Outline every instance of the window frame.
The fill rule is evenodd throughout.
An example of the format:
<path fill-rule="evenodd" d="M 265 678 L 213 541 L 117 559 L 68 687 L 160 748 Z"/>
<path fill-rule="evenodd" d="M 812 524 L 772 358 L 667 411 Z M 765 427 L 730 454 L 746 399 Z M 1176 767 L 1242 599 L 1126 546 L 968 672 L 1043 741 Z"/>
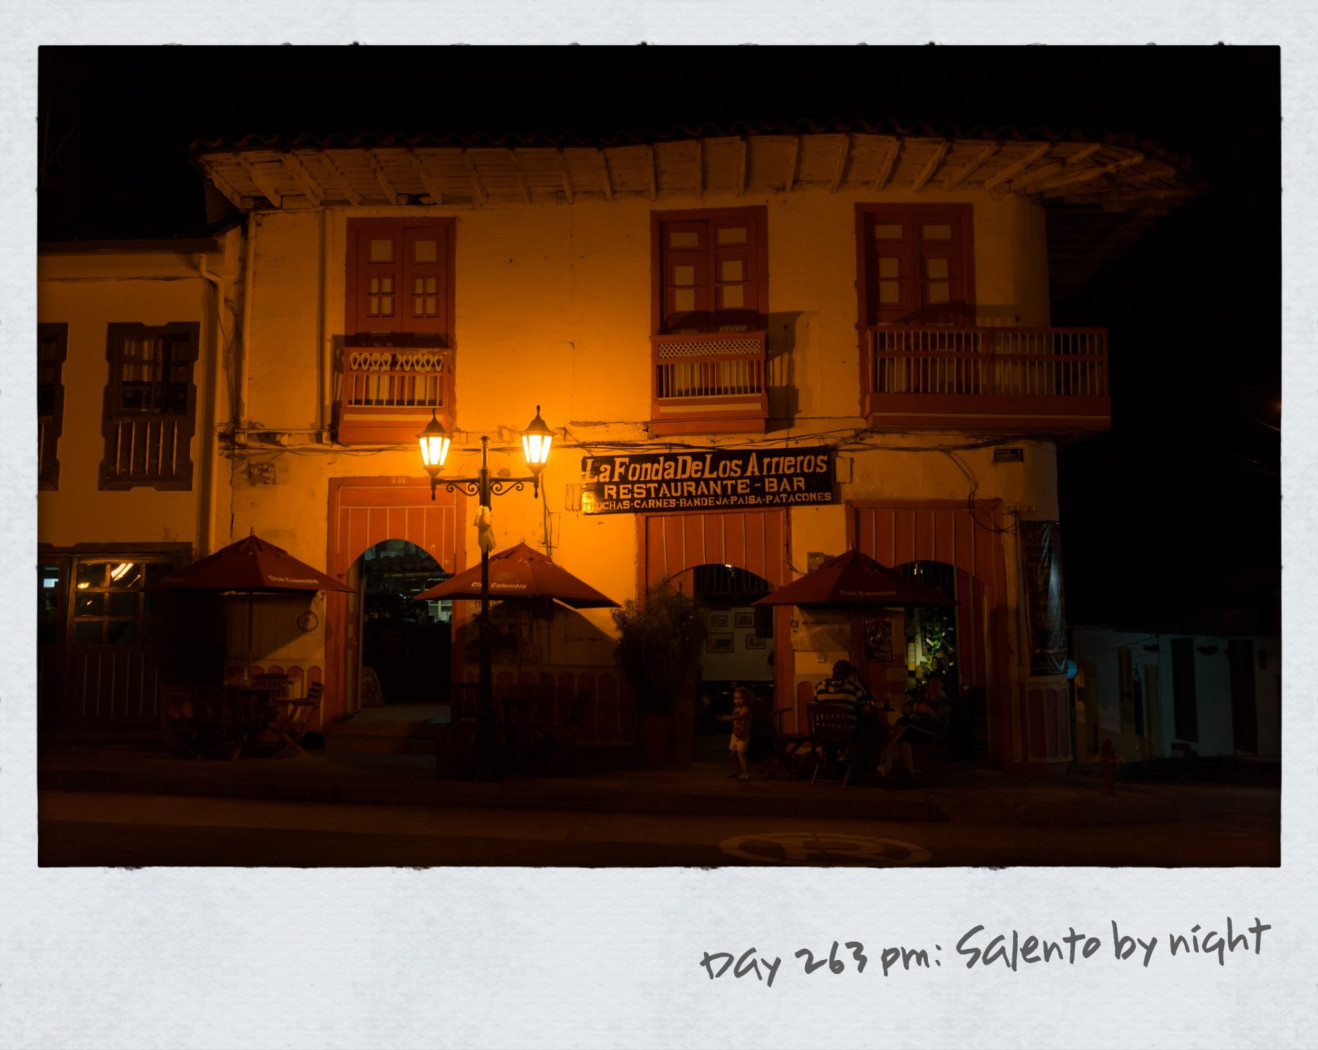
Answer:
<path fill-rule="evenodd" d="M 102 421 L 104 450 L 99 472 L 99 490 L 115 490 L 148 487 L 164 490 L 187 490 L 191 488 L 193 467 L 191 445 L 195 430 L 197 393 L 195 372 L 200 352 L 200 322 L 175 322 L 154 326 L 133 322 L 112 322 L 107 324 L 106 351 L 109 373 L 105 388 Z M 182 339 L 187 370 L 183 412 L 171 412 L 156 408 L 124 408 L 124 382 L 125 348 L 132 339 Z M 168 473 L 147 471 L 134 473 L 135 456 L 130 453 L 127 472 L 116 465 L 122 461 L 116 447 L 120 426 L 145 422 L 148 432 L 152 420 L 159 421 L 161 428 L 172 421 L 175 428 L 173 442 L 176 455 L 174 469 Z M 162 375 L 152 383 L 165 387 L 169 382 Z M 160 361 L 161 371 L 167 368 L 162 354 Z"/>
<path fill-rule="evenodd" d="M 61 434 L 64 402 L 64 390 L 61 371 L 67 358 L 68 323 L 38 323 L 38 407 L 39 435 L 38 460 L 38 490 L 59 490 L 60 465 L 58 454 L 58 445 Z M 50 410 L 42 411 L 43 387 L 50 386 Z M 43 348 L 48 345 L 54 346 L 53 361 L 43 362 Z M 47 384 L 42 382 L 41 373 L 44 367 L 52 368 L 53 375 Z"/>
<path fill-rule="evenodd" d="M 403 346 L 414 345 L 454 347 L 456 219 L 452 217 L 412 217 L 408 218 L 348 218 L 346 227 L 345 328 L 346 346 Z M 394 245 L 397 286 L 393 293 L 400 306 L 405 296 L 404 287 L 407 277 L 423 264 L 408 263 L 402 250 L 408 231 L 419 229 L 437 232 L 440 245 L 434 265 L 438 272 L 435 294 L 439 311 L 434 328 L 422 327 L 424 323 L 412 321 L 400 325 L 400 312 L 394 312 L 394 327 L 372 326 L 363 302 L 370 293 L 363 285 L 370 273 L 371 263 L 363 255 L 371 238 L 391 240 Z"/>
<path fill-rule="evenodd" d="M 349 217 L 345 224 L 344 336 L 339 340 L 333 429 L 337 441 L 345 445 L 392 444 L 412 440 L 434 412 L 445 426 L 455 426 L 455 352 L 456 218 L 449 216 L 413 216 L 405 217 Z M 434 278 L 435 317 L 413 318 L 406 313 L 409 281 L 417 276 Z M 366 283 L 373 274 L 393 276 L 394 313 L 390 319 L 372 318 L 369 313 L 371 289 Z M 409 261 L 408 245 L 417 238 L 431 239 L 438 241 L 434 260 Z M 393 245 L 388 263 L 372 264 L 368 256 L 371 240 L 388 240 Z M 432 356 L 429 366 L 417 363 Z"/>
<path fill-rule="evenodd" d="M 768 305 L 768 268 L 767 205 L 753 205 L 744 207 L 651 211 L 652 334 L 667 335 L 683 332 L 702 333 L 722 331 L 765 331 L 767 327 Z M 754 296 L 754 305 L 737 310 L 701 309 L 692 311 L 691 323 L 672 323 L 673 311 L 665 311 L 665 292 L 670 249 L 665 249 L 665 231 L 674 226 L 704 224 L 710 235 L 700 252 L 706 264 L 702 280 L 697 287 L 712 298 L 720 282 L 714 262 L 718 253 L 712 234 L 717 225 L 744 224 L 750 232 L 751 244 L 744 254 L 751 271 L 744 283 Z"/>
<path fill-rule="evenodd" d="M 976 299 L 973 206 L 967 203 L 862 203 L 856 205 L 857 284 L 859 327 L 862 333 L 881 325 L 940 325 L 969 326 L 975 323 Z M 952 230 L 947 258 L 955 260 L 957 272 L 949 279 L 953 286 L 947 308 L 940 311 L 914 297 L 915 301 L 886 310 L 879 304 L 877 265 L 875 261 L 873 227 L 885 216 L 902 223 L 951 225 Z M 904 292 L 927 280 L 916 265 L 910 274 L 899 276 Z M 919 261 L 919 242 L 903 238 L 903 254 L 908 264 Z M 937 319 L 939 312 L 949 316 Z"/>

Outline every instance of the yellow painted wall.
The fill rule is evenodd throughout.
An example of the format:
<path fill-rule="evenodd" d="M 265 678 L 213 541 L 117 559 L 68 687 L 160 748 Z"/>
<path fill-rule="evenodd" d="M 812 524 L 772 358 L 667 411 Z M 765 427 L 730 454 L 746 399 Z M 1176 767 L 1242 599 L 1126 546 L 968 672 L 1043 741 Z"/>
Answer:
<path fill-rule="evenodd" d="M 456 217 L 457 434 L 448 473 L 475 474 L 481 432 L 498 448 L 512 445 L 539 403 L 552 427 L 568 427 L 568 439 L 545 474 L 546 500 L 560 553 L 621 598 L 635 594 L 635 525 L 629 516 L 584 517 L 571 508 L 569 487 L 579 481 L 577 441 L 644 440 L 649 408 L 651 201 L 591 201 L 570 206 L 368 209 L 262 215 L 255 223 L 256 259 L 249 316 L 248 417 L 292 443 L 315 444 L 312 432 L 327 425 L 327 381 L 335 340 L 344 328 L 344 258 L 347 218 L 409 215 Z M 771 345 L 787 351 L 794 400 L 793 438 L 856 418 L 859 377 L 855 264 L 855 205 L 874 196 L 803 193 L 772 198 L 665 199 L 662 210 L 768 204 Z M 410 446 L 400 451 L 256 454 L 275 462 L 276 484 L 252 484 L 239 470 L 231 499 L 236 532 L 281 535 L 312 555 L 325 547 L 323 513 L 292 525 L 280 520 L 290 500 L 318 512 L 326 505 L 328 477 L 420 473 L 417 456 Z M 1047 282 L 1041 211 L 1029 202 L 936 194 L 975 205 L 976 281 L 984 321 L 1046 325 Z M 853 479 L 841 492 L 845 498 L 965 498 L 969 480 L 944 453 L 875 450 L 853 454 Z M 979 497 L 1055 509 L 1055 469 L 1048 445 L 1033 444 L 1025 468 L 993 465 L 989 451 L 957 453 L 977 480 Z M 521 540 L 543 546 L 542 509 L 527 498 L 503 497 L 496 506 L 495 527 L 500 544 Z M 844 543 L 840 511 L 815 510 L 832 529 L 831 550 Z M 884 439 L 884 445 L 956 442 L 956 435 Z M 490 464 L 523 474 L 520 456 L 495 452 Z"/>
<path fill-rule="evenodd" d="M 65 390 L 59 450 L 60 470 L 59 490 L 38 492 L 38 541 L 62 547 L 81 542 L 194 542 L 198 531 L 198 507 L 195 482 L 201 477 L 205 433 L 200 425 L 209 393 L 207 373 L 215 352 L 212 325 L 206 322 L 214 310 L 212 286 L 199 276 L 195 255 L 125 252 L 42 255 L 38 260 L 38 321 L 67 324 L 67 353 L 62 372 Z M 198 422 L 191 445 L 195 491 L 160 491 L 149 488 L 99 492 L 98 473 L 104 450 L 102 427 L 105 387 L 108 380 L 107 324 L 120 322 L 162 325 L 173 322 L 201 322 L 200 356 L 194 371 L 198 402 Z M 211 268 L 219 270 L 216 257 L 210 258 Z"/>
<path fill-rule="evenodd" d="M 344 449 L 328 444 L 335 353 L 344 328 L 346 225 L 348 217 L 452 216 L 456 221 L 456 427 L 448 475 L 475 475 L 481 433 L 491 436 L 491 470 L 524 474 L 517 437 L 539 405 L 549 425 L 567 430 L 544 476 L 542 501 L 522 491 L 497 498 L 493 523 L 499 549 L 522 540 L 543 550 L 548 529 L 557 562 L 620 603 L 637 595 L 637 523 L 631 515 L 585 516 L 575 503 L 582 455 L 617 442 L 646 443 L 650 409 L 651 211 L 767 205 L 771 412 L 791 426 L 762 435 L 672 439 L 696 444 L 839 443 L 840 500 L 999 500 L 1026 517 L 1057 517 L 1055 450 L 1047 440 L 1009 442 L 1026 448 L 1025 464 L 994 465 L 991 449 L 970 449 L 963 434 L 869 435 L 859 417 L 855 205 L 876 202 L 968 202 L 974 204 L 975 272 L 980 324 L 1046 325 L 1049 321 L 1043 210 L 1024 200 L 935 193 L 912 198 L 809 191 L 775 196 L 594 200 L 571 205 L 349 209 L 257 214 L 244 227 L 253 262 L 249 281 L 236 267 L 235 233 L 226 256 L 231 293 L 251 293 L 216 318 L 215 294 L 189 258 L 173 256 L 53 256 L 42 260 L 40 318 L 70 323 L 60 492 L 40 494 L 41 540 L 51 543 L 183 540 L 209 551 L 254 531 L 315 566 L 327 562 L 329 480 L 341 476 L 423 476 L 416 448 Z M 107 320 L 205 321 L 197 376 L 199 407 L 192 493 L 96 492 Z M 795 509 L 790 514 L 791 564 L 804 572 L 809 551 L 837 554 L 846 546 L 845 508 L 841 505 Z M 275 609 L 256 625 L 279 658 L 313 659 L 324 634 L 293 636 Z M 246 447 L 233 454 L 211 445 L 212 476 L 201 443 L 230 422 L 230 381 L 240 399 Z M 1008 607 L 1018 609 L 1015 540 L 1007 535 Z M 232 337 L 243 361 L 233 372 L 221 366 L 216 344 Z M 584 621 L 612 635 L 608 610 L 584 611 Z M 468 564 L 477 558 L 470 512 L 464 522 Z M 123 279 L 134 268 L 150 279 Z"/>

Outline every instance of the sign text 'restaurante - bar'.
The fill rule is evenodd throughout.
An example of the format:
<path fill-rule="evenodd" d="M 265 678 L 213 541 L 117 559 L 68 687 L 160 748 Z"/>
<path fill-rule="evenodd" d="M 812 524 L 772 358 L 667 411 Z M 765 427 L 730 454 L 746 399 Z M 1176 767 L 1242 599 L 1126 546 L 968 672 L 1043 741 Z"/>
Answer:
<path fill-rule="evenodd" d="M 802 448 L 709 451 L 592 457 L 586 461 L 582 490 L 582 510 L 588 514 L 623 513 L 683 509 L 708 509 L 833 503 L 832 450 L 825 446 Z"/>

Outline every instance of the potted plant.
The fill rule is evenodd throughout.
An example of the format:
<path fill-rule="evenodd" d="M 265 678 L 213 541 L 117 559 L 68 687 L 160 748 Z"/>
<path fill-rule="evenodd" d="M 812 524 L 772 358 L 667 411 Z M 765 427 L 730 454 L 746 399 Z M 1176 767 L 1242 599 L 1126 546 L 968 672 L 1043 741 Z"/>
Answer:
<path fill-rule="evenodd" d="M 694 720 L 694 695 L 707 629 L 695 602 L 666 580 L 650 588 L 642 601 L 629 600 L 612 614 L 618 633 L 615 655 L 616 664 L 638 700 L 639 742 L 646 764 L 663 764 L 676 758 L 678 717 L 685 705 Z"/>

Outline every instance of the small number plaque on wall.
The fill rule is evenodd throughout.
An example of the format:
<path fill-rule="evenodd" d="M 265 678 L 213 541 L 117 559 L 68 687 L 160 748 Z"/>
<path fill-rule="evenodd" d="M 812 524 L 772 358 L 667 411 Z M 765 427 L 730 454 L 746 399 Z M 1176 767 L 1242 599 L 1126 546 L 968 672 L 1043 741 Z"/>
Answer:
<path fill-rule="evenodd" d="M 994 449 L 994 462 L 999 463 L 1008 462 L 1023 463 L 1024 459 L 1024 452 L 1023 448 L 1017 447 L 1008 447 Z"/>

